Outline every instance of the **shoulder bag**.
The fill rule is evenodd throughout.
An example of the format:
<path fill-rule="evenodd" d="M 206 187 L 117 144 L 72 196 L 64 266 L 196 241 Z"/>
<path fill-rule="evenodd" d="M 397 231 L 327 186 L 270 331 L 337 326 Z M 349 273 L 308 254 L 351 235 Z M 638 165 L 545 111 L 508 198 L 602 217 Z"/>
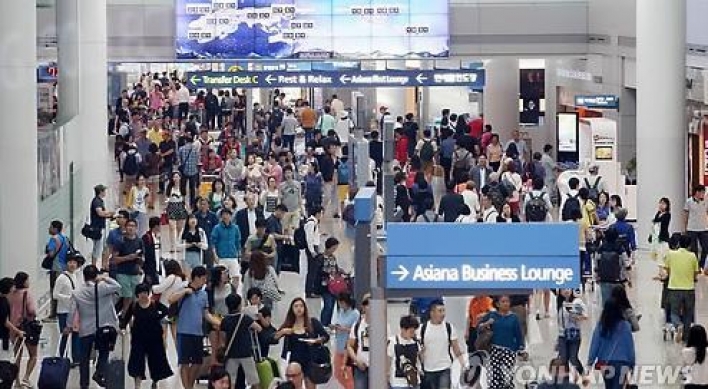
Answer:
<path fill-rule="evenodd" d="M 24 291 L 23 296 L 22 321 L 20 325 L 21 330 L 25 333 L 26 343 L 34 346 L 38 345 L 40 337 L 42 330 L 42 323 L 38 320 L 36 318 L 31 320 L 27 317 L 26 311 L 27 299 L 27 291 Z"/>
<path fill-rule="evenodd" d="M 114 350 L 117 338 L 117 329 L 113 326 L 100 326 L 99 315 L 98 285 L 98 284 L 97 281 L 94 285 L 94 289 L 95 317 L 96 325 L 95 344 L 98 351 L 110 352 Z"/>

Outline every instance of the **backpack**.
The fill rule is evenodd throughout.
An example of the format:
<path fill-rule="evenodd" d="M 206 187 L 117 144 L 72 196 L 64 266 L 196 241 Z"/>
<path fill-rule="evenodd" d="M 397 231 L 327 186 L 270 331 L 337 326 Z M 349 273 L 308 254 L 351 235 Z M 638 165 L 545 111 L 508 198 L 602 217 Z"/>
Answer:
<path fill-rule="evenodd" d="M 593 202 L 597 204 L 598 203 L 599 195 L 599 189 L 598 189 L 601 178 L 599 175 L 596 179 L 594 184 L 590 185 L 588 178 L 584 179 L 586 187 L 588 188 L 588 195 L 589 199 L 593 200 Z"/>
<path fill-rule="evenodd" d="M 511 181 L 508 177 L 510 177 L 508 174 L 507 176 L 503 176 L 500 181 L 500 185 L 502 190 L 505 195 L 506 193 L 506 197 L 511 197 L 514 193 L 516 191 L 516 187 Z"/>
<path fill-rule="evenodd" d="M 129 176 L 136 175 L 140 171 L 140 167 L 137 160 L 137 153 L 127 153 L 124 161 L 122 170 L 124 174 Z"/>
<path fill-rule="evenodd" d="M 612 251 L 601 251 L 596 264 L 596 271 L 599 282 L 604 282 L 617 283 L 622 281 L 622 271 L 623 263 L 620 258 L 620 253 L 614 250 Z"/>
<path fill-rule="evenodd" d="M 419 156 L 422 162 L 429 162 L 433 160 L 435 153 L 434 146 L 433 148 L 432 140 L 423 140 L 423 144 L 419 153 Z"/>
<path fill-rule="evenodd" d="M 470 152 L 465 150 L 466 151 L 463 157 L 460 157 L 459 153 L 456 153 L 457 159 L 455 162 L 454 167 L 456 169 L 460 169 L 467 170 L 469 167 L 469 158 Z"/>
<path fill-rule="evenodd" d="M 579 195 L 572 196 L 568 194 L 561 213 L 562 217 L 562 221 L 572 220 L 571 216 L 577 209 L 582 215 L 581 204 L 579 199 Z"/>
<path fill-rule="evenodd" d="M 495 208 L 501 209 L 506 201 L 507 196 L 504 192 L 505 188 L 500 184 L 496 185 L 493 185 L 488 188 L 487 194 L 490 198 Z"/>
<path fill-rule="evenodd" d="M 343 184 L 348 184 L 350 179 L 350 167 L 348 161 L 340 161 L 337 171 L 338 175 L 338 184 L 342 185 Z"/>
<path fill-rule="evenodd" d="M 451 350 L 452 344 L 452 327 L 449 322 L 445 322 L 447 332 L 448 344 L 448 354 L 451 361 L 454 361 Z M 427 328 L 429 321 L 427 321 L 422 324 L 420 334 L 421 336 L 420 340 L 420 344 L 425 348 L 425 336 Z"/>
<path fill-rule="evenodd" d="M 310 221 L 303 219 L 300 223 L 299 227 L 294 231 L 293 242 L 296 247 L 301 250 L 305 250 L 308 248 L 306 232 L 305 231 L 305 225 Z"/>
<path fill-rule="evenodd" d="M 531 222 L 542 222 L 546 220 L 547 215 L 548 211 L 546 202 L 544 198 L 545 192 L 541 192 L 540 196 L 534 196 L 533 192 L 529 192 L 530 200 L 526 203 L 525 208 L 526 221 Z"/>
<path fill-rule="evenodd" d="M 401 344 L 398 336 L 395 336 L 394 352 L 395 362 L 395 378 L 405 378 L 407 383 L 412 387 L 418 387 L 420 377 L 417 366 L 418 357 L 420 350 L 420 346 L 417 342 L 405 345 Z"/>

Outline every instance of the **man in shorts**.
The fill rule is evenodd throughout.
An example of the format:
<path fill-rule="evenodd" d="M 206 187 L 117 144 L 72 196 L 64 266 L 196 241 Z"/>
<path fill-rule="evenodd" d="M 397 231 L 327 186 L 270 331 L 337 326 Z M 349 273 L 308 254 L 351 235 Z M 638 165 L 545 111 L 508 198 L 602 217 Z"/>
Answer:
<path fill-rule="evenodd" d="M 104 245 L 103 233 L 106 228 L 106 221 L 112 217 L 113 213 L 105 208 L 105 199 L 107 192 L 107 187 L 104 185 L 96 185 L 94 189 L 95 196 L 92 200 L 90 208 L 90 220 L 89 225 L 101 233 L 96 237 L 92 238 L 93 244 L 91 259 L 93 266 L 97 264 L 98 260 L 102 258 Z"/>
<path fill-rule="evenodd" d="M 241 268 L 239 263 L 241 242 L 241 236 L 239 228 L 232 222 L 232 212 L 225 208 L 221 210 L 221 222 L 213 228 L 211 239 L 214 256 L 214 265 L 220 264 L 226 267 L 233 281 L 237 285 L 241 272 Z"/>
<path fill-rule="evenodd" d="M 181 291 L 173 293 L 168 300 L 170 304 L 178 304 L 177 336 L 178 363 L 180 367 L 180 378 L 185 389 L 193 389 L 204 357 L 203 344 L 204 332 L 203 323 L 204 319 L 216 329 L 219 324 L 218 319 L 211 315 L 208 310 L 209 309 L 207 292 L 203 288 L 207 282 L 207 269 L 202 266 L 196 266 L 191 273 L 191 282 Z"/>
<path fill-rule="evenodd" d="M 116 280 L 121 286 L 120 296 L 123 300 L 121 318 L 135 299 L 134 289 L 140 282 L 141 267 L 144 261 L 144 252 L 143 241 L 137 234 L 137 222 L 133 219 L 129 219 L 125 225 L 125 234 L 119 244 L 113 247 L 113 262 L 116 266 Z"/>

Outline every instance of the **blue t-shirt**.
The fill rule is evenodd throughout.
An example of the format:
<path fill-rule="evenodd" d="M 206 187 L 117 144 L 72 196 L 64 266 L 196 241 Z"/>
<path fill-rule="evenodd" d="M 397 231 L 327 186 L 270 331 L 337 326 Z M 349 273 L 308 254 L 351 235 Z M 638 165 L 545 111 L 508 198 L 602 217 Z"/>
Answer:
<path fill-rule="evenodd" d="M 58 234 L 57 237 L 61 243 L 59 250 L 55 258 L 55 264 L 58 264 L 61 271 L 66 271 L 67 259 L 68 245 L 66 237 L 62 234 Z M 47 252 L 54 252 L 57 248 L 57 240 L 53 235 L 49 240 L 47 247 Z M 59 270 L 58 268 L 53 270 Z"/>
<path fill-rule="evenodd" d="M 219 258 L 227 258 L 229 259 L 238 258 L 240 249 L 241 239 L 240 230 L 234 223 L 230 223 L 228 226 L 221 222 L 213 230 L 211 236 L 211 242 Z"/>
<path fill-rule="evenodd" d="M 347 328 L 353 328 L 358 321 L 360 316 L 359 311 L 355 309 L 343 310 L 340 309 L 338 313 L 337 317 L 334 323 Z M 345 332 L 337 332 L 335 336 L 336 346 L 336 351 L 343 351 L 346 349 L 346 345 L 350 335 L 350 331 Z"/>
<path fill-rule="evenodd" d="M 182 298 L 178 304 L 180 308 L 177 323 L 177 333 L 187 335 L 204 336 L 203 327 L 204 312 L 208 307 L 208 299 L 206 291 L 202 289 Z"/>

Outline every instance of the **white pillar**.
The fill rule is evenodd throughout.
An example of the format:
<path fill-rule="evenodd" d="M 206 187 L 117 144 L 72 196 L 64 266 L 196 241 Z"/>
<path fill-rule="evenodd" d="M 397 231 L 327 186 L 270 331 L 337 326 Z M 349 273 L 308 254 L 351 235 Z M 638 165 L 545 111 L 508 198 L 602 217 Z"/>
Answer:
<path fill-rule="evenodd" d="M 58 93 L 61 98 L 61 102 L 59 105 L 58 120 L 61 124 L 79 114 L 79 52 L 78 39 L 79 35 L 78 26 L 78 0 L 63 0 L 56 3 L 56 14 L 58 61 L 59 74 L 58 85 Z"/>
<path fill-rule="evenodd" d="M 90 199 L 93 195 L 92 188 L 98 184 L 104 184 L 110 187 L 113 183 L 108 181 L 114 176 L 109 174 L 110 160 L 108 151 L 107 124 L 107 21 L 106 0 L 79 1 L 78 14 L 78 24 L 79 64 L 80 68 L 79 79 L 80 111 L 79 120 L 82 137 L 83 159 L 82 168 L 82 194 L 85 199 Z"/>
<path fill-rule="evenodd" d="M 0 188 L 0 275 L 11 276 L 21 270 L 33 275 L 39 273 L 38 232 L 38 209 L 37 132 L 37 97 L 36 66 L 37 62 L 36 37 L 36 5 L 34 1 L 0 1 L 0 84 L 0 117 L 4 118 L 0 129 L 0 176 L 3 182 Z"/>
<path fill-rule="evenodd" d="M 659 198 L 668 197 L 673 205 L 672 231 L 680 230 L 682 223 L 681 209 L 686 198 L 685 187 L 686 135 L 687 131 L 684 118 L 685 90 L 686 0 L 643 0 L 637 3 L 637 66 L 636 70 L 637 88 L 637 165 L 638 239 L 641 245 L 646 241 Z"/>
<path fill-rule="evenodd" d="M 486 84 L 484 88 L 484 99 L 483 110 L 485 123 L 493 126 L 494 132 L 499 134 L 501 142 L 505 142 L 511 138 L 511 132 L 519 127 L 519 62 L 517 58 L 507 57 L 500 57 L 489 61 L 485 66 L 486 74 Z"/>

